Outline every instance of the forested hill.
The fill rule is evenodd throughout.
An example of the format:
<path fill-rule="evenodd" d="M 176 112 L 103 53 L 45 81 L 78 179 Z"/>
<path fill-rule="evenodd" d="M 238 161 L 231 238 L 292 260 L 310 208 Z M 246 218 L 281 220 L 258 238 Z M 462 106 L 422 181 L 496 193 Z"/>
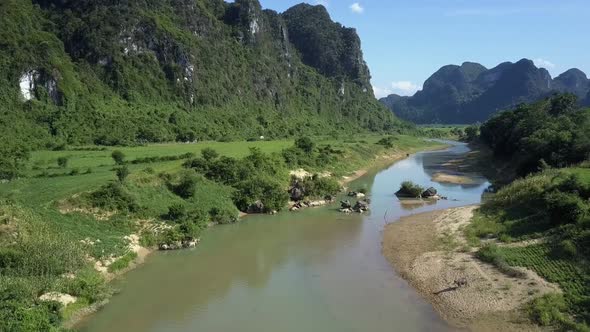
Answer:
<path fill-rule="evenodd" d="M 53 144 L 126 144 L 135 142 L 188 141 L 199 139 L 241 139 L 262 136 L 273 138 L 303 134 L 325 134 L 332 131 L 389 130 L 402 125 L 373 95 L 369 71 L 363 59 L 359 38 L 355 31 L 332 21 L 324 7 L 300 4 L 281 14 L 263 9 L 257 0 L 240 0 L 230 3 L 218 0 L 2 0 L 0 7 L 0 131 L 9 137 Z"/>
<path fill-rule="evenodd" d="M 482 122 L 488 119 L 495 112 L 512 108 L 521 103 L 529 103 L 551 95 L 556 92 L 568 92 L 576 94 L 583 105 L 590 105 L 590 82 L 585 73 L 577 69 L 571 69 L 553 79 L 547 70 L 543 68 L 537 68 L 531 60 L 523 59 L 515 63 L 505 62 L 489 70 L 480 64 L 468 62 L 464 63 L 460 66 L 454 65 L 445 65 L 424 82 L 423 89 L 411 97 L 403 97 L 396 95 L 391 95 L 380 100 L 387 106 L 399 117 L 417 123 L 442 123 L 453 124 Z"/>

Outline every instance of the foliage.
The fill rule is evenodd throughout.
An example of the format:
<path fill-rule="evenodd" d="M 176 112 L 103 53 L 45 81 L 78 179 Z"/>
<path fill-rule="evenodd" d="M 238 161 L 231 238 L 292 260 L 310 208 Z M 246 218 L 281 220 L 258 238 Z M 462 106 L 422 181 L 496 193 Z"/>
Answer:
<path fill-rule="evenodd" d="M 125 155 L 122 151 L 118 150 L 114 150 L 111 155 L 112 158 L 117 165 L 122 165 L 125 161 Z"/>
<path fill-rule="evenodd" d="M 502 272 L 511 277 L 522 277 L 526 276 L 523 272 L 508 265 L 505 259 L 501 254 L 498 247 L 493 244 L 488 244 L 478 250 L 476 256 L 481 260 L 488 263 L 492 264 L 498 268 Z"/>
<path fill-rule="evenodd" d="M 30 149 L 28 145 L 22 141 L 7 137 L 0 136 L 0 180 L 11 180 L 17 178 L 22 173 L 22 169 L 30 157 Z"/>
<path fill-rule="evenodd" d="M 295 147 L 296 147 L 301 150 L 308 154 L 312 152 L 314 148 L 314 142 L 308 137 L 300 137 L 302 138 L 298 138 L 295 142 Z"/>
<path fill-rule="evenodd" d="M 340 184 L 337 180 L 332 177 L 323 177 L 316 174 L 313 177 L 307 178 L 302 181 L 301 186 L 303 189 L 304 196 L 307 198 L 322 198 L 333 195 L 337 194 L 342 188 Z"/>
<path fill-rule="evenodd" d="M 123 183 L 130 173 L 129 169 L 127 166 L 123 165 L 124 166 L 117 167 L 115 171 L 117 178 L 119 182 Z"/>
<path fill-rule="evenodd" d="M 60 157 L 58 157 L 57 162 L 58 166 L 62 168 L 66 168 L 68 164 L 68 157 L 62 156 Z"/>
<path fill-rule="evenodd" d="M 534 321 L 535 321 L 541 325 L 546 326 L 556 325 L 565 319 L 563 311 L 566 309 L 566 304 L 562 295 L 551 293 L 552 294 L 547 294 L 537 298 L 532 301 L 529 306 L 529 312 Z"/>
<path fill-rule="evenodd" d="M 402 181 L 400 188 L 396 194 L 402 197 L 410 197 L 417 198 L 421 197 L 422 193 L 424 192 L 425 188 L 421 187 L 421 186 L 410 181 L 404 181 L 403 183 Z"/>
<path fill-rule="evenodd" d="M 160 1 L 140 2 L 129 1 L 106 5 L 101 1 L 7 0 L 2 3 L 0 66 L 0 131 L 28 141 L 37 148 L 55 149 L 77 144 L 130 145 L 152 142 L 219 140 L 233 140 L 264 136 L 272 139 L 305 135 L 318 135 L 333 131 L 349 134 L 361 131 L 387 132 L 409 126 L 395 118 L 392 113 L 374 99 L 369 82 L 370 75 L 362 57 L 359 38 L 354 31 L 332 21 L 327 13 L 317 18 L 304 14 L 305 22 L 252 5 L 251 13 L 238 4 L 224 4 L 220 1 L 199 1 L 197 5 L 185 2 Z M 23 101 L 18 81 L 28 75 L 34 78 L 33 100 Z M 248 31 L 252 19 L 264 22 L 255 36 Z M 323 26 L 333 31 L 336 39 L 326 38 Z M 316 53 L 321 55 L 321 64 L 310 61 Z M 337 69 L 326 71 L 326 65 Z"/>
<path fill-rule="evenodd" d="M 570 330 L 584 330 L 584 326 L 574 321 L 585 322 L 590 321 L 590 314 L 588 310 L 590 273 L 586 265 L 590 252 L 587 248 L 590 241 L 590 224 L 588 220 L 588 211 L 590 207 L 587 174 L 590 174 L 587 169 L 551 169 L 517 180 L 503 188 L 495 195 L 485 202 L 465 231 L 470 243 L 477 244 L 477 238 L 495 237 L 501 241 L 541 238 L 541 243 L 520 247 L 509 247 L 486 245 L 477 252 L 479 258 L 497 265 L 502 271 L 515 265 L 531 269 L 548 281 L 559 284 L 564 293 L 565 306 L 557 312 L 546 311 L 552 298 L 541 299 L 533 303 L 532 315 L 539 322 L 545 324 L 556 324 Z M 572 315 L 575 321 L 570 320 Z"/>
<path fill-rule="evenodd" d="M 184 172 L 182 175 L 180 180 L 178 184 L 173 185 L 172 190 L 179 196 L 185 199 L 187 199 L 194 196 L 197 187 L 198 179 L 198 175 L 193 172 Z"/>
<path fill-rule="evenodd" d="M 522 104 L 512 111 L 501 113 L 484 123 L 481 127 L 481 138 L 494 152 L 497 156 L 512 160 L 521 175 L 537 171 L 541 162 L 553 167 L 562 167 L 583 161 L 587 158 L 590 150 L 590 110 L 576 108 L 570 100 L 576 97 L 568 95 L 557 95 L 533 104 Z"/>
<path fill-rule="evenodd" d="M 129 266 L 130 263 L 134 261 L 137 257 L 137 253 L 131 251 L 116 260 L 111 264 L 108 267 L 108 271 L 112 273 L 115 272 L 125 269 Z"/>
<path fill-rule="evenodd" d="M 107 210 L 115 210 L 131 212 L 136 212 L 139 208 L 134 198 L 123 185 L 117 182 L 112 182 L 105 185 L 88 195 L 88 200 L 91 206 Z"/>

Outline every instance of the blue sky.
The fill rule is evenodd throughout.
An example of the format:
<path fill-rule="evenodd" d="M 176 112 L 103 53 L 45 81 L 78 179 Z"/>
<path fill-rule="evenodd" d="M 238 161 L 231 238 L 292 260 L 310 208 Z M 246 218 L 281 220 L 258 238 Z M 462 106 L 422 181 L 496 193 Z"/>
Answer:
<path fill-rule="evenodd" d="M 434 71 L 446 64 L 460 64 L 465 61 L 478 62 L 489 68 L 505 61 L 515 62 L 522 58 L 533 59 L 539 65 L 548 69 L 554 77 L 569 68 L 576 67 L 590 75 L 590 45 L 588 41 L 590 29 L 590 0 L 308 0 L 310 4 L 324 4 L 334 20 L 347 26 L 356 28 L 362 40 L 365 58 L 371 70 L 373 85 L 379 97 L 393 92 L 406 95 L 413 94 Z M 261 0 L 263 7 L 281 12 L 300 2 L 296 0 Z"/>

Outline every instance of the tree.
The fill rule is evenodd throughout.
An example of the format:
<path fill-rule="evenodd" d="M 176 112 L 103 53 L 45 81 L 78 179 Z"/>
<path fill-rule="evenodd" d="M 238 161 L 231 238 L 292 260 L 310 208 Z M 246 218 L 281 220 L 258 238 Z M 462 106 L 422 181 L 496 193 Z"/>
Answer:
<path fill-rule="evenodd" d="M 577 96 L 573 94 L 569 93 L 562 94 L 555 95 L 551 100 L 551 104 L 549 112 L 551 115 L 556 116 L 569 113 L 577 108 L 578 100 Z"/>
<path fill-rule="evenodd" d="M 121 166 L 116 169 L 116 174 L 117 178 L 121 183 L 125 181 L 125 180 L 130 174 L 130 172 L 127 166 Z"/>
<path fill-rule="evenodd" d="M 69 159 L 67 158 L 69 157 L 61 156 L 63 157 L 58 157 L 57 162 L 58 166 L 61 168 L 66 168 L 68 164 Z"/>
<path fill-rule="evenodd" d="M 313 141 L 308 137 L 300 137 L 302 138 L 298 138 L 295 142 L 295 146 L 300 149 L 306 152 L 306 153 L 310 153 L 313 152 L 314 145 L 315 145 Z"/>
<path fill-rule="evenodd" d="M 479 126 L 476 125 L 472 125 L 465 128 L 465 139 L 468 141 L 472 141 L 476 139 L 478 137 L 479 133 Z"/>
<path fill-rule="evenodd" d="M 187 199 L 194 196 L 199 180 L 197 176 L 194 172 L 188 171 L 183 174 L 181 178 L 179 183 L 173 187 L 173 191 L 179 196 L 185 199 Z"/>
<path fill-rule="evenodd" d="M 118 150 L 114 150 L 111 155 L 112 159 L 114 160 L 117 165 L 122 165 L 125 161 L 125 155 L 122 151 Z"/>
<path fill-rule="evenodd" d="M 18 177 L 21 172 L 21 170 L 30 157 L 30 150 L 28 145 L 21 141 L 17 141 L 6 137 L 0 137 L 0 179 L 11 180 Z"/>
<path fill-rule="evenodd" d="M 202 158 L 207 161 L 211 161 L 219 157 L 219 156 L 218 152 L 211 148 L 204 148 L 201 152 Z"/>

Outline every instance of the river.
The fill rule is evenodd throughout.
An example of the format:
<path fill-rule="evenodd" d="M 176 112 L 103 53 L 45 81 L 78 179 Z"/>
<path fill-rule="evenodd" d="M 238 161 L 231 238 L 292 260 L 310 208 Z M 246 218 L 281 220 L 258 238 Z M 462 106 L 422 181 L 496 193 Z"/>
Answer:
<path fill-rule="evenodd" d="M 85 321 L 79 329 L 86 332 L 183 331 L 339 331 L 438 331 L 453 330 L 437 314 L 430 305 L 397 275 L 381 253 L 381 238 L 384 225 L 410 214 L 478 203 L 489 183 L 478 174 L 469 174 L 476 182 L 471 185 L 451 185 L 432 182 L 431 177 L 443 163 L 467 153 L 469 149 L 465 144 L 450 142 L 453 146 L 449 150 L 418 153 L 387 168 L 368 174 L 348 185 L 351 189 L 366 188 L 372 201 L 370 215 L 345 215 L 338 212 L 336 205 L 273 216 L 249 216 L 237 224 L 215 227 L 207 232 L 199 246 L 193 250 L 157 253 L 149 257 L 146 263 L 126 275 L 117 285 L 121 291 L 107 306 Z M 394 194 L 403 180 L 411 180 L 424 186 L 433 186 L 450 199 L 423 206 L 402 205 Z"/>

